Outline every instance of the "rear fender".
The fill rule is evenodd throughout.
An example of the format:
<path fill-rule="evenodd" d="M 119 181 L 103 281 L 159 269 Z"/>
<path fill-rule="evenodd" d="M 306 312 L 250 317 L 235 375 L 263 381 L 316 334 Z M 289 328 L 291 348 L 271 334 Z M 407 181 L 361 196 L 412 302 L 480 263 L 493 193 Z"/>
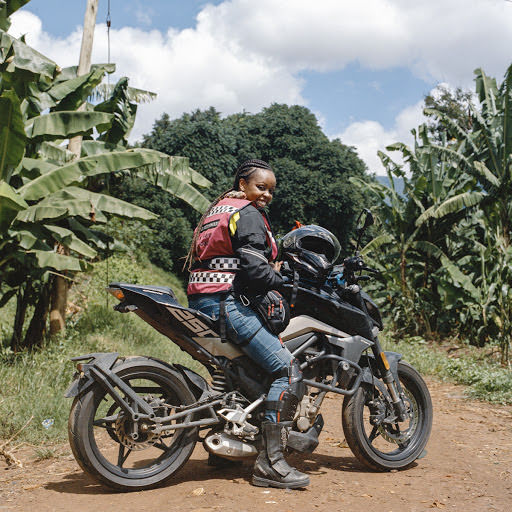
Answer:
<path fill-rule="evenodd" d="M 195 372 L 190 369 L 179 364 L 171 364 L 156 358 L 150 358 L 153 360 L 179 373 L 197 400 L 205 398 L 211 395 L 211 391 L 205 379 Z"/>
<path fill-rule="evenodd" d="M 92 353 L 72 358 L 71 361 L 75 362 L 88 361 L 87 363 L 82 364 L 82 372 L 75 372 L 73 379 L 74 379 L 67 389 L 64 395 L 67 398 L 73 398 L 82 394 L 89 390 L 95 381 L 94 377 L 90 374 L 90 368 L 94 366 L 105 370 L 109 370 L 113 367 L 119 356 L 119 353 Z"/>
<path fill-rule="evenodd" d="M 151 419 L 155 417 L 154 412 L 150 405 L 146 402 L 125 382 L 112 370 L 119 356 L 119 353 L 95 353 L 77 357 L 72 359 L 74 361 L 88 361 L 80 365 L 79 373 L 75 374 L 75 380 L 68 389 L 65 395 L 67 397 L 73 397 L 81 395 L 91 388 L 93 384 L 97 382 L 113 399 L 125 413 L 135 420 L 145 417 Z M 129 398 L 132 404 L 137 404 L 137 412 L 126 402 L 125 397 Z M 120 390 L 124 398 L 117 391 L 116 388 Z"/>

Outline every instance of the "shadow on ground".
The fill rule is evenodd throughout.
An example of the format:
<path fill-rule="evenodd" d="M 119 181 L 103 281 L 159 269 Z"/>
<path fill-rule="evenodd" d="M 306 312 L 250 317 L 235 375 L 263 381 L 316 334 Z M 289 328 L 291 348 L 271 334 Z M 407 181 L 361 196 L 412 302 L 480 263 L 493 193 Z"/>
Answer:
<path fill-rule="evenodd" d="M 199 482 L 215 480 L 221 480 L 225 481 L 243 479 L 250 483 L 252 475 L 252 462 L 247 461 L 242 464 L 238 463 L 228 467 L 217 467 L 207 466 L 206 458 L 202 460 L 193 459 L 188 461 L 180 471 L 165 484 L 160 487 L 182 484 L 188 481 Z M 299 470 L 311 475 L 320 475 L 325 474 L 327 469 L 353 473 L 369 473 L 370 471 L 360 464 L 353 456 L 345 457 L 337 457 L 315 453 L 306 455 L 294 454 L 287 457 L 288 462 Z M 49 490 L 64 493 L 92 495 L 103 495 L 116 494 L 120 491 L 112 490 L 96 481 L 91 477 L 82 472 L 75 472 L 65 476 L 63 481 L 47 483 L 44 487 Z"/>

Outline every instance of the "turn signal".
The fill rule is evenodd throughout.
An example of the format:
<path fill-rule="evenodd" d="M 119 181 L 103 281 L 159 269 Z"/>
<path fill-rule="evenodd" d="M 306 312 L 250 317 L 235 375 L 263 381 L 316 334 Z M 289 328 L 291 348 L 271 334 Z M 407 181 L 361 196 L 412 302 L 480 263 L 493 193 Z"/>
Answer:
<path fill-rule="evenodd" d="M 108 292 L 110 293 L 119 300 L 121 301 L 125 299 L 124 295 L 121 289 L 117 288 L 107 288 Z"/>

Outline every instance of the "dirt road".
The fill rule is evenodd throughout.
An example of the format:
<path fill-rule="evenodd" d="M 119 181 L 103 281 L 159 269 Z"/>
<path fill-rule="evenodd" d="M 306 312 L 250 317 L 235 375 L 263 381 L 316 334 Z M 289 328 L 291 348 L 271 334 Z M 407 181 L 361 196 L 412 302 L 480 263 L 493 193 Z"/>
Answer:
<path fill-rule="evenodd" d="M 250 486 L 251 465 L 247 463 L 228 471 L 207 467 L 205 450 L 199 445 L 190 460 L 172 482 L 165 487 L 149 491 L 125 494 L 112 492 L 91 480 L 79 469 L 66 445 L 59 448 L 60 457 L 37 462 L 33 460 L 33 449 L 22 450 L 16 455 L 24 461 L 24 469 L 10 469 L 0 460 L 0 511 L 78 511 L 82 512 L 123 511 L 171 511 L 200 512 L 233 511 L 285 512 L 290 511 L 347 511 L 354 512 L 425 511 L 441 509 L 465 512 L 480 511 L 512 511 L 512 407 L 493 406 L 463 399 L 462 388 L 429 381 L 434 407 L 434 425 L 427 456 L 410 469 L 392 473 L 373 473 L 364 469 L 345 446 L 340 423 L 340 399 L 327 397 L 323 407 L 325 425 L 317 451 L 311 455 L 290 457 L 291 462 L 310 475 L 311 485 L 305 490 L 272 490 Z"/>

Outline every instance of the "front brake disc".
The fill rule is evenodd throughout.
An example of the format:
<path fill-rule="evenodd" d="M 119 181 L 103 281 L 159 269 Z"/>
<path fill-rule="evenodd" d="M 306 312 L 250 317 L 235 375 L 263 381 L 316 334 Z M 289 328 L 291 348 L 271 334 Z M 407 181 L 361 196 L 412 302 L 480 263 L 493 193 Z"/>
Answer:
<path fill-rule="evenodd" d="M 404 401 L 409 414 L 410 422 L 408 428 L 404 430 L 400 430 L 399 426 L 397 433 L 390 430 L 391 425 L 382 423 L 384 424 L 379 425 L 378 429 L 383 438 L 390 443 L 402 444 L 411 438 L 415 431 L 419 422 L 418 413 L 418 406 L 416 401 L 412 395 L 406 390 L 404 392 Z M 394 423 L 394 425 L 399 425 L 398 423 Z"/>

